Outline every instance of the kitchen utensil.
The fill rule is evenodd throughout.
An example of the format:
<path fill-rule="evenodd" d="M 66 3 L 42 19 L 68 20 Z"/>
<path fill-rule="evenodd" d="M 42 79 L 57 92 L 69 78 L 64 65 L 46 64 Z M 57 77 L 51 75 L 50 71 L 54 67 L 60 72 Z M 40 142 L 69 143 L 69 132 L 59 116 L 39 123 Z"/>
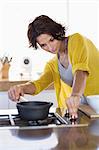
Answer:
<path fill-rule="evenodd" d="M 20 98 L 19 102 L 28 102 L 28 99 L 24 98 L 26 97 L 20 96 Z"/>
<path fill-rule="evenodd" d="M 47 118 L 49 112 L 49 108 L 54 104 L 50 102 L 38 101 L 26 101 L 28 99 L 23 98 L 25 99 L 22 98 L 24 97 L 21 97 L 21 100 L 24 100 L 26 100 L 24 101 L 26 102 L 20 102 L 16 104 L 16 106 L 18 110 L 18 112 L 20 116 L 22 119 L 30 121 L 31 120 L 35 121 L 40 120 L 45 120 L 43 119 Z"/>

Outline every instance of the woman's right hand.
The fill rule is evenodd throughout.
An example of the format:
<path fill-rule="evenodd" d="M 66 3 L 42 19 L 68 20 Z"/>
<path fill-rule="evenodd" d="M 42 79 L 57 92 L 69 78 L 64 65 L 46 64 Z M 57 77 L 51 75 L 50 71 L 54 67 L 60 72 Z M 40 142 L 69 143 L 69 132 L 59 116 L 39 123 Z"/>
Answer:
<path fill-rule="evenodd" d="M 8 97 L 13 101 L 18 101 L 20 98 L 20 96 L 24 96 L 24 93 L 23 86 L 19 85 L 16 85 L 12 87 L 8 90 Z"/>

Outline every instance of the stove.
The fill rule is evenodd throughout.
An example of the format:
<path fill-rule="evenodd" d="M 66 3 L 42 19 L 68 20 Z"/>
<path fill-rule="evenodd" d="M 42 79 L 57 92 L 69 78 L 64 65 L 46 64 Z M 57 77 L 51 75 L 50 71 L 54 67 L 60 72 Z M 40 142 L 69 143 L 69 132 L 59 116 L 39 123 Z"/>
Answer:
<path fill-rule="evenodd" d="M 60 113 L 58 112 L 60 111 L 50 111 L 47 118 L 43 120 L 33 121 L 32 120 L 30 121 L 22 120 L 19 115 L 16 109 L 14 110 L 10 110 L 10 109 L 8 110 L 3 110 L 1 111 L 0 109 L 0 129 L 6 129 L 4 128 L 11 129 L 15 128 L 26 129 L 32 129 L 45 128 L 60 127 L 64 127 L 81 126 L 88 126 L 88 122 L 86 118 L 85 120 L 85 115 L 81 112 L 79 110 L 78 115 L 78 119 L 71 119 L 70 115 L 68 114 L 70 113 L 64 113 L 66 114 L 62 117 Z"/>

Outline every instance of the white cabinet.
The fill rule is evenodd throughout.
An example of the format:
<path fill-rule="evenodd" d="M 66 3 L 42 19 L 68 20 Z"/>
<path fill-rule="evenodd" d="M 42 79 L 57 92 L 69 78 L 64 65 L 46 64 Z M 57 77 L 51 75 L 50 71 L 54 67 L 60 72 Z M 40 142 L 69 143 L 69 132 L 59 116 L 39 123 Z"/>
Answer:
<path fill-rule="evenodd" d="M 39 94 L 34 96 L 26 94 L 24 95 L 25 97 L 26 98 L 31 101 L 33 100 L 34 101 L 48 101 L 53 102 L 53 106 L 56 107 L 57 107 L 57 103 L 55 95 L 55 91 L 53 90 L 45 90 Z M 8 98 L 8 93 L 6 92 L 0 92 L 0 109 L 7 109 L 7 108 L 11 109 L 16 108 L 16 103 L 12 101 Z"/>

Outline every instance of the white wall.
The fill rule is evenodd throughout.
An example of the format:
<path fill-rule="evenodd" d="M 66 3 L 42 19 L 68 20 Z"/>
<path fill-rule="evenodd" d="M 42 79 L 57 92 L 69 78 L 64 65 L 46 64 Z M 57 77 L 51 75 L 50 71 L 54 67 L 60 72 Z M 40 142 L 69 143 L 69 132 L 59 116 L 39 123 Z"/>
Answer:
<path fill-rule="evenodd" d="M 95 44 L 98 48 L 99 50 L 99 0 L 69 0 L 69 22 L 68 20 L 69 24 L 69 33 L 79 32 L 91 39 Z"/>
<path fill-rule="evenodd" d="M 63 1 L 57 0 L 1 0 L 0 3 L 0 13 L 1 11 L 0 20 L 0 29 L 1 27 L 0 34 L 0 50 L 1 50 L 3 54 L 5 51 L 14 57 L 12 65 L 12 69 L 11 67 L 9 71 L 14 73 L 14 76 L 12 74 L 12 79 L 13 77 L 16 79 L 18 78 L 18 73 L 20 73 L 20 69 L 22 72 L 22 69 L 20 63 L 23 57 L 28 55 L 33 61 L 33 73 L 39 71 L 37 72 L 42 72 L 42 71 L 47 60 L 48 60 L 54 56 L 48 53 L 42 52 L 42 50 L 36 51 L 33 52 L 33 49 L 28 48 L 27 29 L 29 22 L 31 22 L 36 16 L 44 14 L 47 15 L 52 18 L 58 22 L 64 24 L 62 25 L 66 25 L 67 23 L 67 4 L 68 0 L 61 0 Z M 11 72 L 10 75 L 11 77 Z"/>
<path fill-rule="evenodd" d="M 43 50 L 33 51 L 33 49 L 28 47 L 27 31 L 27 27 L 30 21 L 32 21 L 35 17 L 39 15 L 44 14 L 49 16 L 58 22 L 61 23 L 69 28 L 67 34 L 71 34 L 75 32 L 79 32 L 88 37 L 95 43 L 99 49 L 99 0 L 47 0 L 0 0 L 0 52 L 0 56 L 6 53 L 12 56 L 13 56 L 13 60 L 9 75 L 12 80 L 15 79 L 15 80 L 20 79 L 20 75 L 19 74 L 23 71 L 21 65 L 22 60 L 24 56 L 29 56 L 29 57 L 32 62 L 32 67 L 33 77 L 34 79 L 38 78 L 37 72 L 38 73 L 42 72 L 45 64 L 53 55 L 45 52 Z"/>
<path fill-rule="evenodd" d="M 53 90 L 45 90 L 43 91 L 37 95 L 34 96 L 27 94 L 24 95 L 25 98 L 30 101 L 48 101 L 49 103 L 49 101 L 53 103 L 53 106 L 51 107 L 57 107 L 58 106 L 56 98 L 55 91 Z M 7 108 L 11 109 L 16 108 L 16 103 L 12 101 L 8 98 L 8 92 L 4 91 L 3 93 L 1 90 L 0 95 L 0 109 L 9 109 Z"/>

